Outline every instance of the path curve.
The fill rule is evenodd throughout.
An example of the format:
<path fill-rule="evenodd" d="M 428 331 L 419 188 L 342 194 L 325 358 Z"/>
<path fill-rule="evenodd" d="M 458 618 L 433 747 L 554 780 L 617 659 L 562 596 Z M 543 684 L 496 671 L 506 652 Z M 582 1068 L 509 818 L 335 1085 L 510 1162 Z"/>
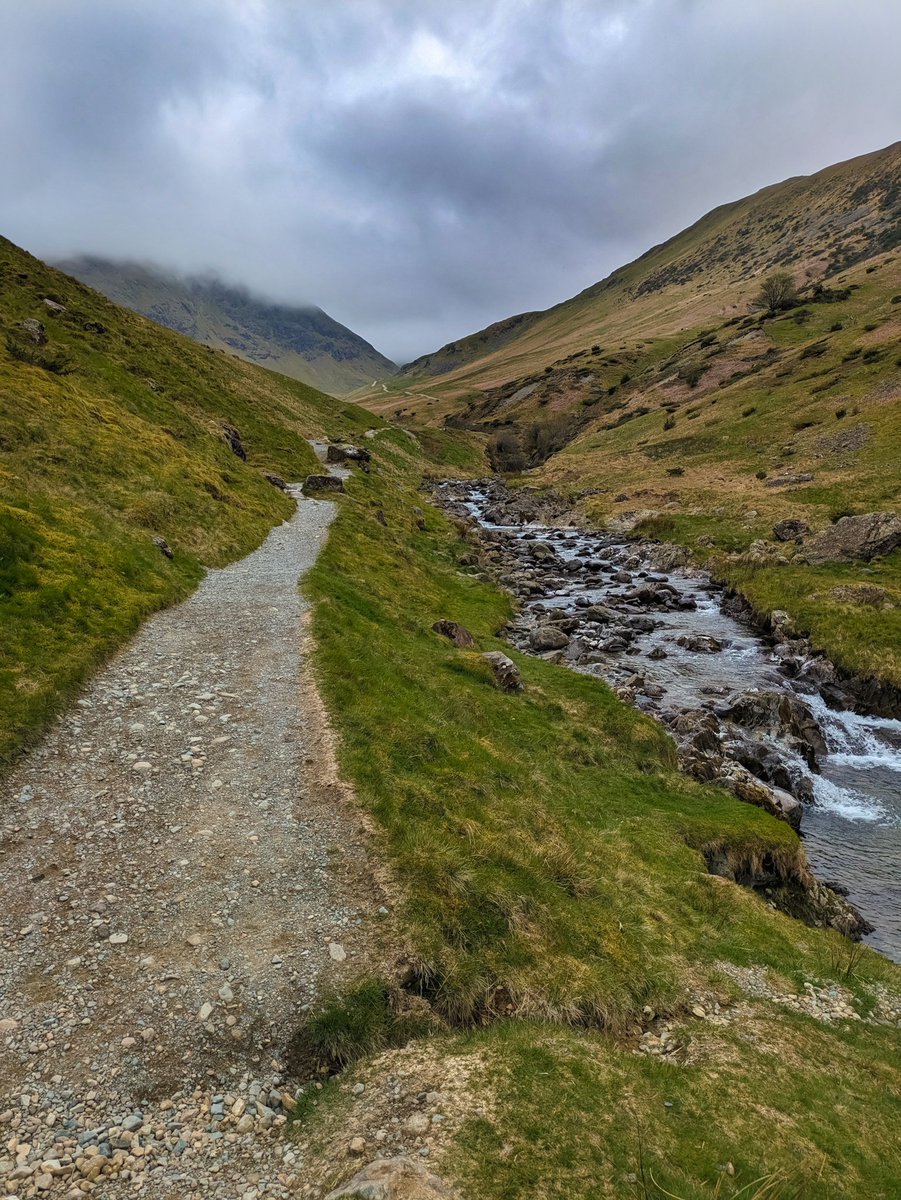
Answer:
<path fill-rule="evenodd" d="M 0 1195 L 15 1182 L 19 1195 L 91 1192 L 134 1196 L 281 1196 L 284 1171 L 276 1132 L 284 1120 L 281 1052 L 321 988 L 388 961 L 386 905 L 360 816 L 342 795 L 304 649 L 307 605 L 297 586 L 324 543 L 336 505 L 305 498 L 293 487 L 298 509 L 256 552 L 224 569 L 211 571 L 190 600 L 155 616 L 93 681 L 77 704 L 7 779 L 0 814 Z"/>

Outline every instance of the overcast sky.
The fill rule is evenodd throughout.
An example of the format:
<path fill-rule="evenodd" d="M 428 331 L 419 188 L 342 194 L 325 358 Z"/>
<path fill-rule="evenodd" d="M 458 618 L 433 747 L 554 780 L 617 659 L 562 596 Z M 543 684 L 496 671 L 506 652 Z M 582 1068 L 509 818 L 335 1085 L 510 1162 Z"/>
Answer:
<path fill-rule="evenodd" d="M 0 34 L 0 232 L 45 258 L 84 252 L 149 260 L 186 272 L 211 269 L 274 299 L 317 303 L 396 360 L 406 360 L 505 316 L 565 299 L 723 201 L 901 139 L 901 3 L 894 0 L 203 0 L 2 0 Z"/>

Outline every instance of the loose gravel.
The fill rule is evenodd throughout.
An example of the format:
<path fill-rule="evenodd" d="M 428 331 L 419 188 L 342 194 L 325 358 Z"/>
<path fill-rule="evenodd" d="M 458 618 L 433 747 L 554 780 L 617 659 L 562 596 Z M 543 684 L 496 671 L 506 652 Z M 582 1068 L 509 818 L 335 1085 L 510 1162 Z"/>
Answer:
<path fill-rule="evenodd" d="M 188 602 L 153 617 L 6 781 L 0 819 L 0 1196 L 279 1197 L 290 1193 L 280 1134 L 294 1103 L 282 1052 L 321 989 L 388 963 L 392 941 L 390 904 L 369 857 L 367 831 L 337 778 L 321 704 L 307 670 L 304 622 L 308 607 L 297 588 L 327 536 L 335 505 L 302 497 L 293 487 L 298 512 L 243 561 L 210 573 Z"/>

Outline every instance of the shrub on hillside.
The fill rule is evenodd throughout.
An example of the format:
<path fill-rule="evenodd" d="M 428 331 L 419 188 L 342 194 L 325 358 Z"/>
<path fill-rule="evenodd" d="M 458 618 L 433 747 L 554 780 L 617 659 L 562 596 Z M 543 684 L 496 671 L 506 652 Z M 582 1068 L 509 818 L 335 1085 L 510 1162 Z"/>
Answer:
<path fill-rule="evenodd" d="M 798 290 L 793 275 L 788 271 L 776 271 L 764 279 L 760 289 L 751 302 L 751 308 L 767 313 L 774 314 L 792 307 L 798 302 Z"/>
<path fill-rule="evenodd" d="M 524 453 L 517 434 L 511 430 L 502 430 L 495 434 L 488 444 L 488 456 L 493 470 L 500 473 L 511 473 L 520 471 L 526 466 L 526 457 Z"/>

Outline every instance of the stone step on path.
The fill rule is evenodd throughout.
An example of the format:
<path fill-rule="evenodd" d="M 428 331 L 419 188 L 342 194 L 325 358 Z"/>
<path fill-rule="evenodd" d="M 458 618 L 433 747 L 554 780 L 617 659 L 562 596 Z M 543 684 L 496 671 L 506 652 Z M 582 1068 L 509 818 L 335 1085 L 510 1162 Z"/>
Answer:
<path fill-rule="evenodd" d="M 189 601 L 153 617 L 5 782 L 0 800 L 0 1195 L 280 1196 L 288 1193 L 279 1135 L 293 1100 L 282 1051 L 321 989 L 392 962 L 389 904 L 370 863 L 367 832 L 337 777 L 325 715 L 307 669 L 306 604 L 297 585 L 323 546 L 336 507 L 292 490 L 298 511 L 246 559 L 209 574 Z"/>

